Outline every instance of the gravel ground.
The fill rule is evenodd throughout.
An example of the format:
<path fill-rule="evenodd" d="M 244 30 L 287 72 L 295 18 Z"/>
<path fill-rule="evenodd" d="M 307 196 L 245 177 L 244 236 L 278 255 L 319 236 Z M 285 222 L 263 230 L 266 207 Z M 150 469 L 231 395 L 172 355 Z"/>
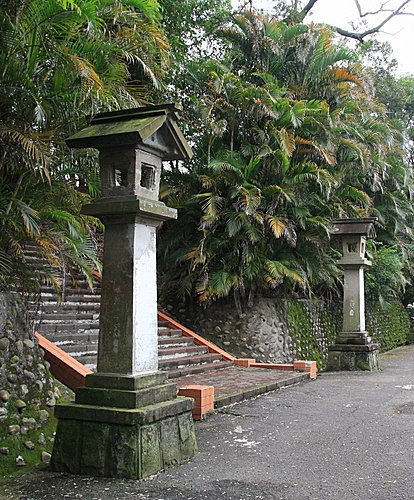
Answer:
<path fill-rule="evenodd" d="M 188 463 L 143 481 L 113 480 L 71 476 L 39 471 L 16 479 L 0 493 L 0 498 L 33 500 L 48 499 L 164 499 L 207 499 L 354 499 L 367 500 L 414 499 L 414 345 L 394 350 L 381 357 L 382 371 L 374 373 L 338 373 L 324 374 L 316 380 L 291 387 L 224 409 L 197 425 L 200 452 Z"/>

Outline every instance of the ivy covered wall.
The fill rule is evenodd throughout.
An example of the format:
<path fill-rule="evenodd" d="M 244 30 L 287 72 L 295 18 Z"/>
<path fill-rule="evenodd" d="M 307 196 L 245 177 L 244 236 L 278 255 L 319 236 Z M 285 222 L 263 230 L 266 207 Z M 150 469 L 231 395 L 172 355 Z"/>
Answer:
<path fill-rule="evenodd" d="M 300 301 L 287 301 L 287 319 L 290 334 L 294 341 L 296 356 L 301 359 L 309 359 L 317 361 L 319 370 L 325 369 L 328 346 L 334 343 L 337 332 L 341 330 L 342 316 L 342 304 L 325 304 L 320 302 Z M 380 344 L 380 351 L 384 352 L 399 346 L 406 344 L 410 331 L 410 320 L 406 308 L 399 302 L 382 304 L 374 303 L 366 304 L 366 327 L 374 342 Z"/>
<path fill-rule="evenodd" d="M 381 353 L 387 351 L 399 346 L 406 344 L 411 330 L 411 324 L 408 312 L 402 303 L 398 302 L 383 305 L 377 304 L 368 304 L 366 317 L 367 323 L 367 329 L 373 337 L 374 341 L 380 344 Z"/>

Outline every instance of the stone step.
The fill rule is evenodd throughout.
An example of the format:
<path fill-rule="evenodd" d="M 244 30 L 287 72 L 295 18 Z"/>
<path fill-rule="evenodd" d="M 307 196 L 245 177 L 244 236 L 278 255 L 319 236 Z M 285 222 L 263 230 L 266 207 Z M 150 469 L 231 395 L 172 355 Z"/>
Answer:
<path fill-rule="evenodd" d="M 65 296 L 66 297 L 71 295 L 75 296 L 92 295 L 96 297 L 100 300 L 100 289 L 92 291 L 90 288 L 74 287 L 65 286 L 63 291 Z M 41 287 L 40 292 L 41 297 L 52 297 L 56 299 L 56 290 L 52 287 Z"/>
<path fill-rule="evenodd" d="M 85 328 L 85 323 L 64 324 L 60 323 L 55 324 L 47 323 L 46 324 L 40 323 L 36 325 L 37 329 L 40 334 L 51 335 L 55 337 L 60 335 L 62 341 L 76 339 L 80 340 L 86 336 L 89 337 L 98 338 L 99 330 L 97 322 L 93 323 L 97 328 Z M 183 345 L 193 345 L 193 339 L 190 337 L 183 337 L 180 330 L 170 332 L 172 334 L 167 336 L 159 335 L 158 340 L 160 344 L 164 346 Z M 89 322 L 87 326 L 91 326 Z"/>
<path fill-rule="evenodd" d="M 95 330 L 89 330 L 88 332 L 71 334 L 51 335 L 48 334 L 47 337 L 49 340 L 59 345 L 69 345 L 73 343 L 85 344 L 88 343 L 98 343 L 99 334 L 98 330 L 94 331 Z M 38 333 L 43 334 L 40 328 Z"/>
<path fill-rule="evenodd" d="M 87 353 L 91 355 L 97 355 L 98 342 L 94 343 L 86 343 L 84 344 L 80 343 L 66 344 L 62 344 L 56 343 L 59 347 L 65 351 L 65 352 L 74 356 L 78 353 Z"/>
<path fill-rule="evenodd" d="M 56 320 L 48 318 L 44 320 L 40 317 L 38 323 L 44 328 L 48 329 L 48 331 L 53 330 L 58 330 L 61 328 L 65 329 L 66 328 L 79 327 L 81 330 L 93 328 L 93 329 L 98 328 L 99 324 L 99 319 L 94 320 L 90 319 L 83 320 L 82 318 L 70 319 L 69 320 L 61 319 Z"/>
<path fill-rule="evenodd" d="M 64 333 L 57 328 L 57 329 L 51 333 L 54 334 L 61 335 L 59 340 L 63 342 L 68 341 L 77 341 L 82 342 L 86 339 L 93 339 L 97 341 L 99 334 L 99 328 L 93 329 L 89 329 L 83 332 L 79 332 L 75 325 L 71 325 L 70 333 Z M 195 341 L 190 337 L 186 337 L 180 336 L 176 337 L 168 336 L 159 336 L 158 341 L 159 345 L 165 347 L 180 345 L 184 345 L 193 346 Z M 39 324 L 37 329 L 41 335 L 44 332 L 42 329 L 42 324 Z M 49 330 L 49 325 L 46 329 Z"/>
<path fill-rule="evenodd" d="M 168 372 L 168 377 L 171 379 L 188 375 L 192 375 L 230 367 L 233 366 L 233 363 L 229 361 L 215 361 L 217 362 L 198 365 L 192 365 L 184 367 L 174 369 L 170 369 L 162 368 L 163 370 Z"/>
<path fill-rule="evenodd" d="M 188 357 L 196 355 L 203 355 L 208 353 L 208 348 L 203 346 L 183 346 L 185 347 L 160 348 L 158 351 L 159 360 L 172 359 Z"/>
<path fill-rule="evenodd" d="M 78 273 L 74 273 L 76 274 L 70 275 L 66 274 L 64 282 L 65 282 L 66 286 L 83 287 L 86 289 L 89 289 L 89 283 L 87 279 L 82 275 Z M 53 289 L 53 286 L 49 283 L 42 283 L 40 288 L 49 288 Z M 92 280 L 93 285 L 98 287 L 102 286 L 99 280 Z M 63 280 L 63 276 L 61 275 L 58 277 Z"/>
<path fill-rule="evenodd" d="M 41 321 L 41 324 L 64 323 L 72 324 L 72 322 L 99 321 L 99 314 L 92 314 L 84 311 L 77 314 L 73 314 L 70 310 L 68 313 L 61 313 L 63 312 L 55 313 L 50 312 L 46 314 L 44 313 L 42 314 L 40 313 L 35 316 L 35 321 L 37 315 Z"/>
<path fill-rule="evenodd" d="M 59 314 L 82 313 L 87 313 L 92 314 L 99 313 L 100 309 L 99 303 L 66 302 L 59 303 L 55 302 L 42 302 L 38 304 L 32 304 L 29 309 L 32 315 L 36 315 Z"/>
<path fill-rule="evenodd" d="M 81 293 L 76 295 L 70 294 L 66 294 L 63 303 L 68 303 L 68 302 L 72 303 L 74 302 L 79 304 L 92 303 L 100 304 L 100 296 L 92 294 L 83 294 Z M 48 303 L 56 303 L 56 293 L 41 293 L 41 301 Z"/>
<path fill-rule="evenodd" d="M 168 359 L 160 359 L 159 364 L 160 369 L 174 369 L 183 367 L 191 365 L 201 365 L 207 363 L 212 363 L 221 361 L 221 355 L 219 354 L 208 353 L 206 354 L 191 356 L 185 356 L 176 358 Z"/>
<path fill-rule="evenodd" d="M 190 346 L 194 345 L 194 340 L 190 337 L 186 337 L 182 336 L 178 337 L 165 336 L 159 336 L 158 339 L 158 343 L 160 347 L 169 347 L 185 345 Z"/>
<path fill-rule="evenodd" d="M 164 327 L 159 327 L 158 330 L 158 335 L 161 337 L 181 337 L 182 335 L 182 331 L 178 329 L 172 329 Z"/>
<path fill-rule="evenodd" d="M 94 366 L 96 370 L 97 352 L 93 355 L 90 355 L 90 353 L 81 353 L 76 353 L 70 354 L 78 361 L 83 364 L 87 366 Z"/>
<path fill-rule="evenodd" d="M 61 340 L 56 341 L 55 344 L 68 353 L 76 352 L 77 350 L 92 351 L 96 351 L 97 349 L 99 338 L 97 334 L 93 336 L 86 334 L 79 334 L 75 336 L 68 336 Z M 159 356 L 164 358 L 169 357 L 189 356 L 197 354 L 206 354 L 209 350 L 203 346 L 194 346 L 186 344 L 172 347 L 166 347 L 159 343 L 159 348 L 158 352 Z"/>
<path fill-rule="evenodd" d="M 80 324 L 55 324 L 35 325 L 35 329 L 41 334 L 43 335 L 53 342 L 57 340 L 59 337 L 62 338 L 66 336 L 75 336 L 79 334 L 85 333 L 92 334 L 99 334 L 99 328 L 97 323 L 89 324 L 91 323 L 84 323 Z"/>

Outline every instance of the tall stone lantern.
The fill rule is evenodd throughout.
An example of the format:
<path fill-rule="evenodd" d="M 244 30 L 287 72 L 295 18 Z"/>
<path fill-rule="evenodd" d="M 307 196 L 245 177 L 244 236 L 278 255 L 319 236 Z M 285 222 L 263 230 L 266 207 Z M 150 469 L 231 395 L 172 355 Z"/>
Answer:
<path fill-rule="evenodd" d="M 366 257 L 366 239 L 375 237 L 374 218 L 360 218 L 358 219 L 339 219 L 334 221 L 333 235 L 341 238 L 343 254 L 338 263 L 342 268 L 344 273 L 343 308 L 343 323 L 342 330 L 338 335 L 334 345 L 328 347 L 328 370 L 378 370 L 378 345 L 373 343 L 366 330 L 365 319 L 364 274 L 364 268 L 372 264 Z"/>
<path fill-rule="evenodd" d="M 75 403 L 56 406 L 58 425 L 51 463 L 52 470 L 81 474 L 140 479 L 193 456 L 197 448 L 191 412 L 193 403 L 191 399 L 177 397 L 176 386 L 168 382 L 167 374 L 158 370 L 157 300 L 156 277 L 156 228 L 163 221 L 177 218 L 177 212 L 158 200 L 161 166 L 163 160 L 179 160 L 191 157 L 191 150 L 176 122 L 179 109 L 175 103 L 99 114 L 91 121 L 89 126 L 67 139 L 68 146 L 76 148 L 98 148 L 102 191 L 102 198 L 84 208 L 82 213 L 100 218 L 105 226 L 104 248 L 97 372 L 86 377 L 86 387 L 77 389 Z"/>

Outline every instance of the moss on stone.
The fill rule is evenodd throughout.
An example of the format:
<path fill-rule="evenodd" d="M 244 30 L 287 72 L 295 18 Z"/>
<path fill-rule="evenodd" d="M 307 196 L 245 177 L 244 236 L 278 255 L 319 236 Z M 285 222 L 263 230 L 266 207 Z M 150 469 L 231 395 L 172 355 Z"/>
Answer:
<path fill-rule="evenodd" d="M 308 359 L 317 361 L 319 371 L 324 371 L 326 367 L 328 346 L 334 344 L 336 335 L 340 332 L 342 324 L 342 308 L 333 303 L 327 304 L 320 301 L 293 301 L 286 301 L 286 312 L 290 334 L 294 339 L 296 359 Z M 411 328 L 409 316 L 403 304 L 399 302 L 393 302 L 384 304 L 374 303 L 368 303 L 366 307 L 367 330 L 375 343 L 379 343 L 381 353 L 406 344 Z M 361 360 L 360 369 L 367 369 L 365 361 Z"/>
<path fill-rule="evenodd" d="M 8 448 L 8 455 L 0 455 L 0 484 L 7 482 L 12 479 L 14 474 L 24 472 L 26 473 L 41 463 L 41 453 L 44 451 L 51 453 L 53 446 L 53 436 L 56 429 L 56 420 L 53 415 L 53 411 L 49 410 L 49 420 L 42 427 L 33 429 L 28 429 L 26 434 L 22 435 L 20 434 L 12 435 L 8 433 L 9 426 L 16 423 L 14 419 L 10 418 L 1 422 L 0 431 L 0 447 Z M 20 467 L 16 466 L 16 457 L 22 456 L 26 465 Z M 34 448 L 30 450 L 24 446 L 25 441 L 30 441 L 34 444 Z M 25 415 L 26 418 L 34 418 L 35 413 L 28 411 Z M 39 441 L 42 433 L 44 437 L 44 444 L 40 444 Z"/>
<path fill-rule="evenodd" d="M 367 305 L 367 331 L 371 334 L 374 341 L 380 344 L 380 351 L 384 352 L 406 344 L 410 333 L 411 326 L 409 316 L 403 304 L 399 302 L 381 304 L 377 303 Z"/>
<path fill-rule="evenodd" d="M 328 309 L 325 303 L 318 301 L 289 301 L 285 302 L 286 312 L 289 330 L 290 334 L 294 340 L 294 348 L 297 359 L 306 359 L 316 361 L 318 366 L 318 371 L 326 370 L 327 346 L 334 342 L 337 330 L 337 320 L 335 315 L 332 310 Z"/>

